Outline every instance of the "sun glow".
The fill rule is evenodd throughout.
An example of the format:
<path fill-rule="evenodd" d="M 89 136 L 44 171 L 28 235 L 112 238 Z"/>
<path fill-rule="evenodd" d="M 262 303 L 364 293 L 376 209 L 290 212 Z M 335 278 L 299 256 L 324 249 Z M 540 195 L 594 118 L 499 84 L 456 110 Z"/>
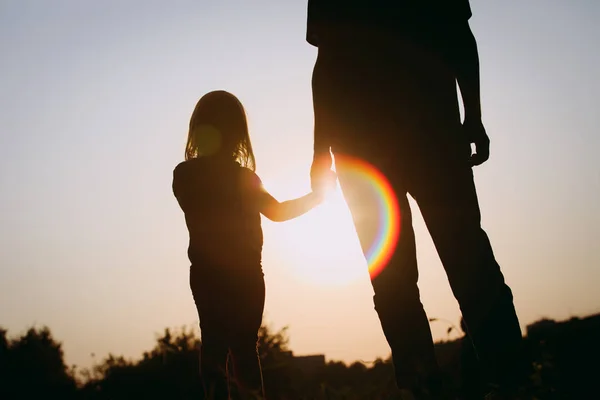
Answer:
<path fill-rule="evenodd" d="M 280 259 L 286 260 L 281 267 L 288 269 L 296 278 L 311 284 L 329 286 L 346 285 L 362 278 L 368 278 L 368 271 L 352 221 L 351 216 L 339 187 L 331 194 L 324 203 L 300 218 L 273 226 L 273 232 L 274 240 L 273 247 Z"/>
<path fill-rule="evenodd" d="M 365 190 L 365 195 L 375 200 L 370 208 L 377 225 L 376 233 L 363 255 L 350 212 L 338 183 L 335 191 L 330 194 L 324 203 L 300 218 L 273 227 L 274 249 L 281 259 L 288 260 L 283 267 L 288 268 L 297 278 L 312 284 L 331 286 L 351 284 L 357 280 L 375 276 L 383 270 L 395 248 L 400 232 L 400 215 L 395 195 L 384 176 L 372 166 L 362 161 L 348 158 L 335 160 L 348 178 L 357 180 Z"/>

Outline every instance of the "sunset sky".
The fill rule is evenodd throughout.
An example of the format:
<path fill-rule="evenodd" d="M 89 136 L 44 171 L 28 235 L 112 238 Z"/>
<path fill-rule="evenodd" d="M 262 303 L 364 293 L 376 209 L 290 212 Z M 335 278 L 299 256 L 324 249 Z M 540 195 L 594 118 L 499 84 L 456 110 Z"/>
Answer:
<path fill-rule="evenodd" d="M 110 353 L 136 358 L 153 346 L 156 336 L 166 327 L 197 327 L 198 319 L 188 284 L 187 234 L 182 213 L 171 191 L 172 170 L 183 158 L 187 124 L 198 98 L 208 91 L 223 88 L 237 95 L 246 107 L 259 173 L 269 191 L 282 201 L 308 192 L 313 120 L 310 81 L 317 50 L 305 42 L 306 1 L 257 0 L 85 1 L 5 0 L 0 5 L 0 324 L 13 336 L 33 325 L 48 325 L 58 340 L 62 341 L 68 363 L 86 366 Z M 511 288 L 523 327 L 542 317 L 561 319 L 600 311 L 600 76 L 600 3 L 596 0 L 508 0 L 502 1 L 472 0 L 472 27 L 480 47 L 484 121 L 491 139 L 491 159 L 475 171 L 485 228 Z M 275 329 L 288 325 L 292 350 L 298 354 L 324 353 L 329 359 L 370 361 L 390 354 L 372 304 L 372 289 L 347 208 L 338 190 L 329 201 L 300 219 L 285 223 L 264 222 L 265 242 L 263 257 L 267 288 L 265 322 Z M 415 211 L 422 298 L 429 315 L 458 323 L 460 313 L 419 213 Z M 447 322 L 433 322 L 436 339 L 446 338 Z"/>

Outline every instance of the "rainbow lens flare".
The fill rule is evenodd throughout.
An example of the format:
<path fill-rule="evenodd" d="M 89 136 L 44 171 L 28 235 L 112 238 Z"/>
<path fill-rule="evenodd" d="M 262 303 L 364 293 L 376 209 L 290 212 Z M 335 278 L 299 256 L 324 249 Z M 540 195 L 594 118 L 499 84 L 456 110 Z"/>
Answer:
<path fill-rule="evenodd" d="M 372 165 L 361 159 L 345 156 L 335 156 L 336 171 L 342 172 L 353 180 L 357 179 L 369 189 L 376 200 L 377 220 L 377 232 L 365 253 L 368 268 L 371 279 L 377 276 L 386 266 L 394 252 L 400 235 L 401 216 L 397 197 L 385 175 Z"/>

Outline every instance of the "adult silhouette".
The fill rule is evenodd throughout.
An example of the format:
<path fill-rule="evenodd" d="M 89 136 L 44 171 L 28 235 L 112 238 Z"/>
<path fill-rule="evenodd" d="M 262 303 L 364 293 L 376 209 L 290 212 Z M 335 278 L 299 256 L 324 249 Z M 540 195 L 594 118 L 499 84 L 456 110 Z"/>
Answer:
<path fill-rule="evenodd" d="M 469 25 L 471 10 L 469 0 L 379 1 L 308 0 L 307 41 L 319 49 L 312 80 L 314 112 L 314 158 L 310 174 L 315 188 L 332 165 L 331 151 L 335 156 L 338 177 L 364 251 L 371 245 L 378 228 L 378 205 L 345 166 L 344 158 L 359 158 L 378 168 L 388 179 L 398 198 L 401 215 L 400 237 L 394 253 L 383 271 L 371 279 L 374 290 L 374 304 L 386 338 L 391 348 L 397 384 L 401 388 L 425 395 L 440 392 L 439 374 L 428 319 L 420 300 L 415 240 L 407 194 L 417 202 L 440 257 L 489 384 L 501 392 L 512 393 L 523 375 L 521 357 L 522 337 L 511 290 L 505 281 L 487 236 L 480 223 L 480 210 L 471 168 L 485 162 L 489 155 L 489 140 L 482 122 L 480 104 L 479 65 L 477 45 Z M 458 100 L 457 81 L 465 110 L 465 119 L 461 121 Z"/>

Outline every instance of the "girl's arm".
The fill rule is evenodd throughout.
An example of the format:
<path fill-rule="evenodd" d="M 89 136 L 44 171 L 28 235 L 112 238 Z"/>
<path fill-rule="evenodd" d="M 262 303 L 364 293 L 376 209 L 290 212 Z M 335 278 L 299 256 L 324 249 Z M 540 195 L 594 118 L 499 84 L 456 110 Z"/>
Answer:
<path fill-rule="evenodd" d="M 335 182 L 337 178 L 334 172 L 330 170 L 326 177 L 326 185 L 319 189 L 299 198 L 282 202 L 275 199 L 264 187 L 260 179 L 255 173 L 251 172 L 248 176 L 250 187 L 250 191 L 257 202 L 260 213 L 269 219 L 275 222 L 281 222 L 290 220 L 298 217 L 306 213 L 321 203 L 324 199 L 327 191 L 335 187 Z"/>
<path fill-rule="evenodd" d="M 302 197 L 295 199 L 282 202 L 278 201 L 264 189 L 260 192 L 260 209 L 261 213 L 269 219 L 275 222 L 282 222 L 296 218 L 306 213 L 321 203 L 324 197 L 321 193 L 312 192 Z"/>

